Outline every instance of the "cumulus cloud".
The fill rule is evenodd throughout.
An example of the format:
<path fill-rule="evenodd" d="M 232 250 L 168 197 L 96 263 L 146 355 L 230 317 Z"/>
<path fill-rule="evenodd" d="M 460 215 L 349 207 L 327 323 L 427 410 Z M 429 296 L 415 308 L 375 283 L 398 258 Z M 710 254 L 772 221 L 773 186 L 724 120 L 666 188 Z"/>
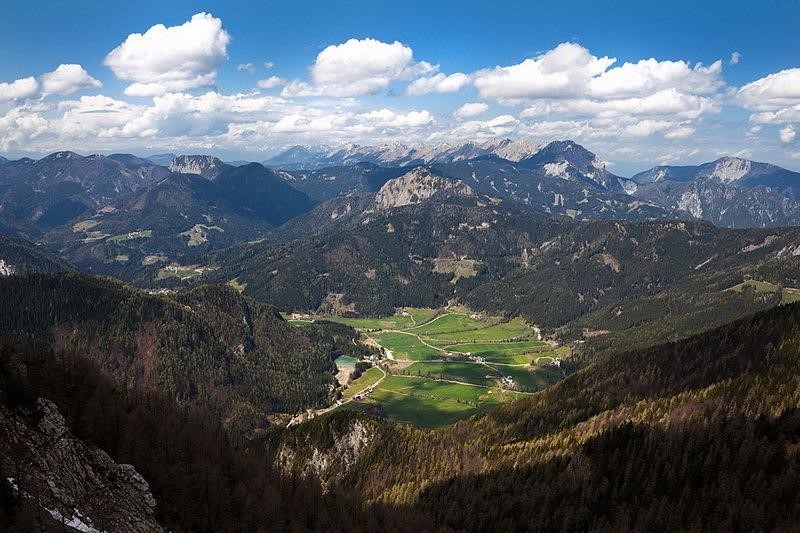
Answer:
<path fill-rule="evenodd" d="M 737 94 L 738 101 L 747 108 L 762 111 L 772 111 L 800 104 L 800 68 L 791 68 L 774 73 L 749 83 L 740 88 Z"/>
<path fill-rule="evenodd" d="M 510 100 L 541 98 L 556 98 L 580 94 L 584 92 L 589 81 L 602 73 L 615 62 L 615 58 L 604 57 L 600 58 L 594 56 L 582 46 L 572 43 L 562 43 L 552 50 L 534 59 L 527 59 L 519 64 L 480 71 L 476 73 L 474 84 L 483 98 Z"/>
<path fill-rule="evenodd" d="M 476 117 L 488 111 L 490 105 L 480 102 L 475 103 L 465 103 L 453 113 L 454 118 L 460 119 Z"/>
<path fill-rule="evenodd" d="M 95 95 L 91 96 L 83 96 L 77 100 L 69 100 L 58 103 L 58 109 L 64 113 L 52 121 L 52 127 L 55 133 L 64 138 L 76 138 L 83 139 L 94 136 L 101 138 L 112 136 L 114 129 L 139 117 L 146 110 L 146 106 L 132 104 L 103 95 Z"/>
<path fill-rule="evenodd" d="M 13 108 L 7 111 L 5 115 L 0 116 L 0 150 L 5 151 L 18 146 L 27 144 L 49 133 L 49 123 L 39 110 L 23 106 Z"/>
<path fill-rule="evenodd" d="M 89 75 L 87 71 L 79 64 L 61 64 L 54 71 L 46 73 L 42 75 L 42 90 L 44 94 L 60 94 L 67 95 L 72 94 L 86 87 L 93 87 L 98 88 L 102 86 L 101 82 Z"/>
<path fill-rule="evenodd" d="M 270 61 L 267 61 L 263 63 L 264 68 L 266 69 L 270 69 L 274 66 L 274 62 Z"/>
<path fill-rule="evenodd" d="M 474 74 L 474 83 L 481 96 L 510 102 L 540 99 L 561 99 L 576 98 L 602 100 L 647 96 L 666 90 L 674 90 L 687 94 L 711 94 L 722 86 L 720 60 L 707 67 L 699 64 L 693 66 L 683 61 L 659 61 L 653 58 L 631 63 L 627 62 L 611 69 L 617 58 L 593 56 L 588 49 L 574 43 L 563 43 L 535 59 L 527 59 L 519 64 L 480 71 Z"/>
<path fill-rule="evenodd" d="M 237 65 L 237 70 L 240 71 L 246 72 L 251 74 L 254 73 L 254 68 L 253 64 L 248 62 L 249 63 L 241 63 Z"/>
<path fill-rule="evenodd" d="M 460 90 L 469 83 L 470 77 L 462 73 L 455 73 L 450 75 L 446 75 L 442 73 L 438 73 L 432 76 L 419 78 L 410 83 L 406 90 L 407 95 L 420 95 L 434 92 L 439 93 L 449 93 L 456 92 Z"/>
<path fill-rule="evenodd" d="M 39 89 L 39 82 L 33 77 L 26 77 L 10 82 L 0 83 L 0 102 L 6 102 L 10 101 L 21 100 L 32 97 L 38 93 Z"/>
<path fill-rule="evenodd" d="M 680 139 L 687 138 L 693 135 L 696 130 L 692 127 L 686 126 L 680 126 L 669 131 L 664 134 L 664 137 L 670 139 Z"/>
<path fill-rule="evenodd" d="M 690 94 L 711 94 L 723 85 L 721 78 L 722 64 L 719 60 L 706 67 L 700 64 L 692 66 L 683 61 L 659 61 L 652 58 L 632 63 L 627 63 L 604 72 L 590 80 L 587 87 L 589 96 L 600 98 L 614 98 L 645 95 L 671 89 Z"/>
<path fill-rule="evenodd" d="M 734 51 L 731 55 L 729 62 L 728 61 L 729 65 L 735 65 L 739 63 L 741 59 L 741 53 Z"/>
<path fill-rule="evenodd" d="M 691 134 L 692 125 L 684 122 L 696 120 L 705 113 L 715 113 L 721 110 L 723 81 L 721 60 L 707 66 L 680 61 L 648 59 L 616 65 L 616 57 L 596 56 L 583 46 L 573 43 L 562 43 L 553 49 L 518 64 L 481 70 L 472 75 L 475 86 L 482 97 L 493 99 L 504 105 L 526 105 L 518 117 L 524 120 L 548 120 L 564 125 L 571 124 L 568 119 L 580 119 L 580 130 L 585 134 L 604 136 L 609 131 L 632 137 L 644 137 L 663 132 L 668 138 L 682 138 Z"/>
<path fill-rule="evenodd" d="M 265 89 L 271 89 L 277 87 L 286 83 L 286 80 L 280 77 L 276 76 L 271 76 L 268 78 L 257 81 L 257 87 Z"/>
<path fill-rule="evenodd" d="M 363 39 L 351 39 L 339 45 L 330 45 L 320 52 L 310 70 L 311 83 L 299 80 L 294 80 L 285 86 L 283 93 L 286 96 L 355 96 L 376 93 L 387 88 L 392 81 L 426 74 L 435 70 L 434 66 L 425 62 L 414 62 L 412 49 L 397 41 L 386 43 L 370 38 Z"/>
<path fill-rule="evenodd" d="M 472 120 L 466 121 L 458 125 L 448 132 L 448 136 L 459 138 L 476 138 L 497 137 L 506 136 L 516 131 L 520 121 L 508 114 L 504 114 L 487 120 Z"/>
<path fill-rule="evenodd" d="M 789 125 L 779 130 L 779 137 L 782 143 L 786 144 L 790 144 L 794 142 L 796 137 L 796 131 L 793 125 Z"/>
<path fill-rule="evenodd" d="M 153 26 L 143 34 L 135 33 L 128 36 L 125 41 L 108 54 L 104 62 L 118 78 L 134 82 L 125 89 L 125 94 L 132 96 L 152 96 L 211 85 L 215 80 L 218 66 L 227 58 L 227 47 L 231 37 L 222 27 L 222 21 L 207 13 L 198 13 L 182 25 L 169 27 L 160 24 Z"/>

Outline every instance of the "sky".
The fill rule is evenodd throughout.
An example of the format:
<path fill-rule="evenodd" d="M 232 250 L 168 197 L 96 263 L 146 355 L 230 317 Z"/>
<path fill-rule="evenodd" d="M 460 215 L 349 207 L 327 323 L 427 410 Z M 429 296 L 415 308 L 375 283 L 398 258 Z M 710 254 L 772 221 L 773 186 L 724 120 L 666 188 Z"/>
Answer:
<path fill-rule="evenodd" d="M 616 174 L 627 175 L 660 164 L 695 164 L 731 154 L 800 169 L 800 1 L 547 2 L 407 1 L 144 1 L 129 2 L 2 0 L 0 7 L 0 155 L 38 157 L 65 148 L 81 153 L 205 153 L 231 159 L 262 160 L 294 144 L 452 143 L 498 137 L 525 138 L 543 142 L 571 138 L 599 155 Z"/>

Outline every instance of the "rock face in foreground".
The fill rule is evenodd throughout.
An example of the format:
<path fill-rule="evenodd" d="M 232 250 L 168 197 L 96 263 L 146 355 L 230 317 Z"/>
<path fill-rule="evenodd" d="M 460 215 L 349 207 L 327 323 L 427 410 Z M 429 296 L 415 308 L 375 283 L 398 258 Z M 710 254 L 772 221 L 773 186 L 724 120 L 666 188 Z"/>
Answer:
<path fill-rule="evenodd" d="M 54 403 L 40 398 L 32 413 L 20 409 L 12 411 L 0 406 L 0 459 L 5 477 L 0 483 L 9 483 L 16 494 L 37 500 L 43 511 L 59 522 L 81 531 L 150 532 L 163 530 L 154 517 L 156 502 L 145 479 L 131 465 L 115 463 L 105 452 L 74 437 Z"/>

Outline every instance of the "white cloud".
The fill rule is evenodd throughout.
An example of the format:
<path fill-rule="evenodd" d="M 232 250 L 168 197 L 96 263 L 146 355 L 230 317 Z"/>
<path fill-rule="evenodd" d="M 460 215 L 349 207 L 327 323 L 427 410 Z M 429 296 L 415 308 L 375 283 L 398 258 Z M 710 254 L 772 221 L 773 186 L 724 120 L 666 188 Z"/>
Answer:
<path fill-rule="evenodd" d="M 739 63 L 741 59 L 742 55 L 741 53 L 734 51 L 731 55 L 730 59 L 728 63 L 730 65 L 735 65 Z"/>
<path fill-rule="evenodd" d="M 257 87 L 265 89 L 271 89 L 277 87 L 286 83 L 286 80 L 280 77 L 276 76 L 271 76 L 268 78 L 257 81 Z"/>
<path fill-rule="evenodd" d="M 458 119 L 469 118 L 478 116 L 488 111 L 490 105 L 480 102 L 475 103 L 465 103 L 453 113 L 453 116 Z"/>
<path fill-rule="evenodd" d="M 61 64 L 53 71 L 42 75 L 42 90 L 44 94 L 60 94 L 67 95 L 72 94 L 86 87 L 93 87 L 98 88 L 102 86 L 101 82 L 90 76 L 82 66 L 78 64 Z"/>
<path fill-rule="evenodd" d="M 792 68 L 770 74 L 747 84 L 740 88 L 736 94 L 736 101 L 745 108 L 754 111 L 750 116 L 750 122 L 757 125 L 772 124 L 787 125 L 791 123 L 800 122 L 800 68 Z"/>
<path fill-rule="evenodd" d="M 704 114 L 721 112 L 722 106 L 722 61 L 717 61 L 708 66 L 680 61 L 645 59 L 614 66 L 616 59 L 612 57 L 598 57 L 582 46 L 574 43 L 562 43 L 552 50 L 518 64 L 482 70 L 473 74 L 474 84 L 480 95 L 506 105 L 526 105 L 518 117 L 525 121 L 547 120 L 521 125 L 519 129 L 546 132 L 552 123 L 554 131 L 565 132 L 563 136 L 581 136 L 588 140 L 616 136 L 640 138 L 660 133 L 671 139 L 686 138 L 694 133 L 696 121 Z"/>
<path fill-rule="evenodd" d="M 267 61 L 263 63 L 264 68 L 266 69 L 270 69 L 274 66 L 274 62 L 270 61 Z"/>
<path fill-rule="evenodd" d="M 634 137 L 646 137 L 667 129 L 673 126 L 673 123 L 667 120 L 658 120 L 646 119 L 626 127 L 625 130 L 628 134 Z"/>
<path fill-rule="evenodd" d="M 4 102 L 24 99 L 29 98 L 37 94 L 39 89 L 39 84 L 33 76 L 16 80 L 12 82 L 0 83 L 0 102 Z"/>
<path fill-rule="evenodd" d="M 749 109 L 764 111 L 772 111 L 789 106 L 800 104 L 800 68 L 791 68 L 774 73 L 749 83 L 740 88 L 737 94 L 739 102 Z"/>
<path fill-rule="evenodd" d="M 405 114 L 399 113 L 384 108 L 359 114 L 354 117 L 361 122 L 382 126 L 405 127 L 417 127 L 429 124 L 433 122 L 433 117 L 430 112 L 426 110 L 418 111 L 411 111 Z"/>
<path fill-rule="evenodd" d="M 782 144 L 793 144 L 797 137 L 795 123 L 800 122 L 800 68 L 792 68 L 770 74 L 747 84 L 740 88 L 736 94 L 736 101 L 745 108 L 755 112 L 749 116 L 750 123 L 754 125 L 750 130 L 752 136 L 761 132 L 763 125 L 775 125 L 782 126 L 778 132 L 778 138 Z"/>
<path fill-rule="evenodd" d="M 4 115 L 0 117 L 0 150 L 6 151 L 12 148 L 27 144 L 47 134 L 49 130 L 49 124 L 46 118 L 38 111 L 25 107 L 16 107 L 11 109 Z"/>
<path fill-rule="evenodd" d="M 241 63 L 237 65 L 237 70 L 240 71 L 246 72 L 251 74 L 254 73 L 254 68 L 253 64 L 248 62 L 249 63 Z"/>
<path fill-rule="evenodd" d="M 674 89 L 665 89 L 656 93 L 641 97 L 631 97 L 609 100 L 594 100 L 583 98 L 539 100 L 522 111 L 521 118 L 533 118 L 556 114 L 586 117 L 608 118 L 634 116 L 669 116 L 685 118 L 696 118 L 704 112 L 715 112 L 720 109 L 713 99 L 706 97 L 681 93 Z"/>
<path fill-rule="evenodd" d="M 659 61 L 653 58 L 632 63 L 627 62 L 617 67 L 609 68 L 616 62 L 616 58 L 594 56 L 586 48 L 574 43 L 563 43 L 544 54 L 515 65 L 479 71 L 475 75 L 474 83 L 481 96 L 511 102 L 538 99 L 560 99 L 575 98 L 603 100 L 648 96 L 666 90 L 673 90 L 688 94 L 711 94 L 723 86 L 721 78 L 722 63 L 718 61 L 707 67 L 700 64 L 692 66 L 683 61 Z"/>
<path fill-rule="evenodd" d="M 509 135 L 516 131 L 519 121 L 511 115 L 505 114 L 484 121 L 476 120 L 465 121 L 446 133 L 447 137 L 465 138 L 467 139 L 474 138 L 499 137 Z"/>
<path fill-rule="evenodd" d="M 58 135 L 64 138 L 78 138 L 83 139 L 95 136 L 102 138 L 112 136 L 115 129 L 126 123 L 138 119 L 146 110 L 146 106 L 132 104 L 103 95 L 83 96 L 79 99 L 60 102 L 57 108 L 63 112 L 62 116 L 53 120 L 51 126 Z"/>
<path fill-rule="evenodd" d="M 562 43 L 552 50 L 534 59 L 527 59 L 519 64 L 476 72 L 474 84 L 482 97 L 505 100 L 518 100 L 538 98 L 559 98 L 584 93 L 590 79 L 599 75 L 615 62 L 615 58 L 604 57 L 600 58 L 594 56 L 582 46 L 572 43 Z"/>
<path fill-rule="evenodd" d="M 693 135 L 696 129 L 688 126 L 680 126 L 669 131 L 664 134 L 664 137 L 670 139 L 680 139 L 687 138 Z"/>
<path fill-rule="evenodd" d="M 125 41 L 108 54 L 104 62 L 118 78 L 134 82 L 125 89 L 125 94 L 132 96 L 150 96 L 211 85 L 215 80 L 218 66 L 227 58 L 227 47 L 231 37 L 222 27 L 222 21 L 206 13 L 198 13 L 182 25 L 169 27 L 160 24 L 153 26 L 143 34 L 135 33 L 128 36 Z"/>
<path fill-rule="evenodd" d="M 320 52 L 310 70 L 311 83 L 293 79 L 283 90 L 284 96 L 312 96 L 316 95 L 337 96 L 355 96 L 376 93 L 386 88 L 393 80 L 404 79 L 425 74 L 435 70 L 434 66 L 424 62 L 413 62 L 413 49 L 397 41 L 386 43 L 370 38 L 364 39 L 351 39 L 339 45 L 330 45 Z"/>
<path fill-rule="evenodd" d="M 440 93 L 449 93 L 458 91 L 470 82 L 470 77 L 462 73 L 455 73 L 450 75 L 446 75 L 442 73 L 438 73 L 432 76 L 419 78 L 408 85 L 406 92 L 409 95 L 420 95 L 433 92 Z"/>
<path fill-rule="evenodd" d="M 793 125 L 788 125 L 779 131 L 779 137 L 782 143 L 786 144 L 790 144 L 794 142 L 796 137 L 796 131 Z"/>
<path fill-rule="evenodd" d="M 722 61 L 717 61 L 707 67 L 698 64 L 693 67 L 683 61 L 659 61 L 652 58 L 632 63 L 627 63 L 609 70 L 589 80 L 587 88 L 589 96 L 600 98 L 615 98 L 653 94 L 660 91 L 673 89 L 687 94 L 710 94 L 724 85 L 720 77 L 722 69 Z"/>

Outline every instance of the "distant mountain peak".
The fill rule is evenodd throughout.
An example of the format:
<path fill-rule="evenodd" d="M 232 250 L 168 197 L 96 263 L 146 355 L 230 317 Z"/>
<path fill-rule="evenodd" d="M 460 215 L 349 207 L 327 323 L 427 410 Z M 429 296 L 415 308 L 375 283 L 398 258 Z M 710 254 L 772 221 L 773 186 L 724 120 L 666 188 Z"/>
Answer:
<path fill-rule="evenodd" d="M 208 179 L 214 179 L 222 172 L 226 165 L 219 159 L 215 157 L 206 155 L 181 155 L 174 158 L 171 162 L 169 167 L 170 171 L 179 173 L 200 175 Z"/>
<path fill-rule="evenodd" d="M 493 155 L 515 162 L 531 156 L 540 150 L 544 144 L 527 139 L 492 138 L 484 140 L 468 141 L 457 143 L 420 144 L 412 145 L 396 142 L 386 143 L 374 146 L 367 146 L 354 143 L 346 143 L 334 146 L 320 146 L 314 147 L 294 146 L 264 162 L 267 166 L 289 170 L 309 170 L 337 166 L 346 166 L 366 162 L 386 166 L 404 166 L 418 164 L 446 163 Z"/>
<path fill-rule="evenodd" d="M 389 180 L 380 188 L 375 197 L 375 204 L 378 209 L 385 209 L 421 203 L 438 196 L 453 197 L 475 197 L 476 195 L 473 189 L 465 183 L 440 176 L 423 167 L 416 167 L 400 177 Z"/>
<path fill-rule="evenodd" d="M 748 160 L 735 157 L 723 157 L 714 162 L 714 166 L 708 177 L 717 179 L 725 183 L 738 181 L 748 174 L 752 166 L 752 162 Z"/>
<path fill-rule="evenodd" d="M 75 159 L 84 159 L 84 157 L 74 152 L 70 151 L 58 151 L 53 153 L 52 153 L 39 160 L 39 162 L 47 162 L 56 160 Z"/>

